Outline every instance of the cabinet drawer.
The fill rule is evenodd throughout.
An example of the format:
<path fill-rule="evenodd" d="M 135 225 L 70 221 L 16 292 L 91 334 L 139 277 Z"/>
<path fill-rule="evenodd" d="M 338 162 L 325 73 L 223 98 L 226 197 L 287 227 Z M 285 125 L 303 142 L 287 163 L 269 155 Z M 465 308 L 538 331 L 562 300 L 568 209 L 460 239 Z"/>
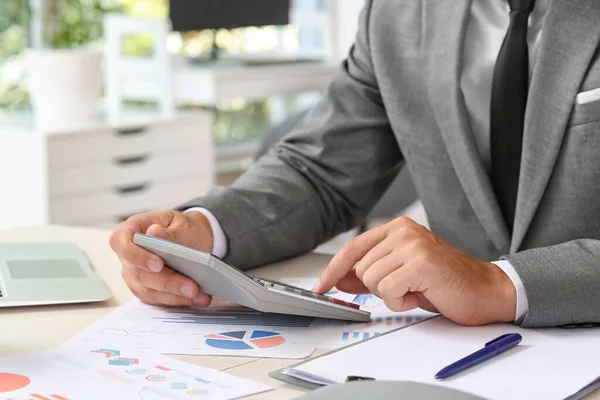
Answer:
<path fill-rule="evenodd" d="M 214 169 L 213 150 L 211 146 L 205 146 L 202 152 L 173 152 L 161 154 L 145 153 L 128 157 L 116 157 L 109 162 L 92 163 L 88 165 L 83 165 L 79 168 L 52 168 L 49 173 L 50 191 L 51 195 L 56 198 L 89 192 L 96 192 L 103 189 L 116 189 L 149 181 L 163 181 L 181 176 L 208 175 L 214 175 Z"/>
<path fill-rule="evenodd" d="M 175 149 L 182 149 L 197 148 L 212 145 L 212 119 L 207 115 L 200 114 L 199 116 L 185 118 L 146 125 L 132 125 L 126 128 L 116 129 L 111 129 L 52 136 L 48 137 L 48 163 L 50 168 L 54 167 L 82 165 L 99 160 L 111 160 L 121 157 L 131 157 L 149 153 L 159 153 Z"/>
<path fill-rule="evenodd" d="M 204 195 L 212 185 L 213 181 L 212 176 L 208 175 L 204 176 L 198 175 L 171 181 L 142 183 L 134 186 L 112 190 L 105 190 L 92 194 L 52 200 L 50 206 L 50 217 L 52 223 L 61 224 L 71 224 L 80 222 L 107 219 L 122 219 L 134 214 L 166 208 L 171 208 L 195 197 Z"/>

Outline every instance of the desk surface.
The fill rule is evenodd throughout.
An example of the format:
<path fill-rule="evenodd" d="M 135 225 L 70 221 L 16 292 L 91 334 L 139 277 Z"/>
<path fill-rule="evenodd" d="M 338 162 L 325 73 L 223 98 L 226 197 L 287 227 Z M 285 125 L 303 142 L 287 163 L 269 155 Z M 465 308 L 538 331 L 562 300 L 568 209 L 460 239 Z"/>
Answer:
<path fill-rule="evenodd" d="M 104 280 L 113 295 L 112 299 L 105 303 L 0 309 L 0 324 L 3 328 L 0 341 L 0 356 L 4 356 L 56 347 L 121 304 L 134 298 L 120 276 L 120 263 L 108 245 L 109 231 L 90 229 L 63 227 L 44 227 L 42 228 L 25 228 L 6 231 L 0 231 L 0 242 L 41 242 L 64 241 L 77 242 L 86 253 L 100 277 Z M 305 390 L 281 382 L 268 377 L 268 372 L 293 364 L 296 360 L 211 356 L 176 356 L 176 358 L 207 367 L 227 372 L 233 375 L 264 383 L 276 389 L 250 398 L 271 399 L 289 399 L 300 396 Z M 317 276 L 320 269 L 324 268 L 331 256 L 313 254 L 298 259 L 255 270 L 255 274 L 269 278 L 276 279 L 288 276 Z"/>
<path fill-rule="evenodd" d="M 45 349 L 57 346 L 119 305 L 133 298 L 120 275 L 120 263 L 108 245 L 109 231 L 61 227 L 44 227 L 42 228 L 26 228 L 0 232 L 0 242 L 36 242 L 69 241 L 78 243 L 88 256 L 99 275 L 106 282 L 114 297 L 107 302 L 94 304 L 53 306 L 7 309 L 0 309 L 0 324 L 3 328 L 0 343 L 0 356 Z M 182 360 L 226 372 L 233 375 L 264 383 L 274 388 L 274 390 L 247 398 L 274 399 L 290 399 L 303 394 L 305 390 L 281 382 L 268 377 L 269 372 L 298 362 L 294 360 L 238 357 L 207 356 L 176 356 Z M 260 276 L 273 279 L 296 276 L 316 276 L 329 260 L 331 256 L 316 254 L 312 254 L 297 259 L 258 269 L 253 272 Z M 600 390 L 587 397 L 586 400 L 600 400 Z M 323 353 L 317 349 L 315 355 Z"/>

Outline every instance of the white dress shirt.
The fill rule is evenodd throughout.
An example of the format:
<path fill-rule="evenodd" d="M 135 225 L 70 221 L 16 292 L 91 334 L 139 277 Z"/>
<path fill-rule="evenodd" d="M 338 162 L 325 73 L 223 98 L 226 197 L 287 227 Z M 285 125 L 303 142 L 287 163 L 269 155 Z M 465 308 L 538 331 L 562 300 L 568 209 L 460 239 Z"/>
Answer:
<path fill-rule="evenodd" d="M 460 83 L 472 131 L 485 168 L 490 171 L 490 164 L 489 126 L 492 80 L 495 63 L 510 22 L 509 16 L 510 10 L 507 0 L 473 0 L 466 34 Z M 530 76 L 536 61 L 543 23 L 548 6 L 550 0 L 537 0 L 529 22 L 528 38 L 530 65 Z M 511 263 L 505 260 L 493 262 L 506 273 L 516 287 L 517 301 L 515 322 L 519 320 L 526 314 L 528 308 L 528 299 L 522 282 Z M 186 211 L 199 211 L 206 215 L 213 231 L 214 241 L 213 254 L 219 257 L 224 257 L 227 252 L 227 243 L 225 234 L 219 222 L 211 212 L 202 208 L 193 208 Z"/>

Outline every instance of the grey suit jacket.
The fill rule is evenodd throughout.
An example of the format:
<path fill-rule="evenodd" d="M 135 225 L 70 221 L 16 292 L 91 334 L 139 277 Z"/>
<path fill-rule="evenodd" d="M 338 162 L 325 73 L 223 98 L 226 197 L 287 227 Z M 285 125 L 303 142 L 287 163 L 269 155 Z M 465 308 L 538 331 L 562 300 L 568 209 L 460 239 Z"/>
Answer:
<path fill-rule="evenodd" d="M 359 224 L 404 164 L 410 169 L 418 194 L 426 209 L 432 230 L 456 247 L 480 259 L 492 261 L 504 256 L 514 265 L 526 289 L 530 309 L 520 324 L 531 327 L 600 321 L 600 101 L 576 105 L 577 92 L 600 88 L 600 2 L 596 0 L 555 0 L 550 4 L 528 99 L 516 222 L 512 238 L 502 217 L 488 177 L 476 149 L 459 86 L 465 28 L 472 0 L 376 0 L 368 2 L 363 12 L 356 41 L 346 61 L 341 66 L 322 101 L 309 114 L 302 123 L 232 186 L 214 188 L 207 196 L 191 201 L 181 207 L 202 206 L 212 211 L 221 223 L 229 242 L 228 263 L 245 268 L 304 253 L 337 234 Z"/>

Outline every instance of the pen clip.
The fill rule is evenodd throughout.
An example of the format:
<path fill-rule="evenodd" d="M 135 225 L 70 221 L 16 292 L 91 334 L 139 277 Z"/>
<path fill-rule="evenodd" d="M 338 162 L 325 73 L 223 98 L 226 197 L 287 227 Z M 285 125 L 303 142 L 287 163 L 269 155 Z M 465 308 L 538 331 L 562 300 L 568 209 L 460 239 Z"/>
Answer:
<path fill-rule="evenodd" d="M 486 343 L 485 346 L 488 346 L 498 342 L 508 337 L 516 335 L 520 336 L 519 334 L 511 333 L 507 333 L 509 334 L 504 334 Z"/>
<path fill-rule="evenodd" d="M 351 375 L 346 378 L 345 382 L 360 381 L 367 380 L 367 381 L 371 380 L 375 380 L 375 379 L 370 377 L 366 377 L 360 376 Z"/>
<path fill-rule="evenodd" d="M 509 335 L 511 334 L 504 334 L 486 343 L 485 346 L 488 346 L 499 341 L 503 339 Z"/>

